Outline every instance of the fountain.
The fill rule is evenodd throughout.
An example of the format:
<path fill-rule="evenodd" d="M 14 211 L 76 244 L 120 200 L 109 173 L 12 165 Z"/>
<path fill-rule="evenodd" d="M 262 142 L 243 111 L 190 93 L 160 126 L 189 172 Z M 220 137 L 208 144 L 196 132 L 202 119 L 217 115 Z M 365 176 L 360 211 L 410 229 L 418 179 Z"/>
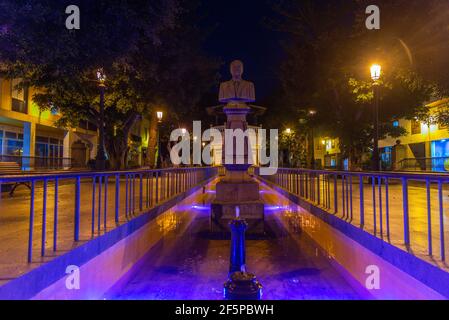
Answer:
<path fill-rule="evenodd" d="M 260 300 L 262 293 L 262 286 L 255 275 L 246 271 L 246 258 L 245 235 L 245 231 L 247 227 L 247 223 L 241 218 L 239 213 L 240 211 L 237 205 L 235 218 L 229 223 L 231 231 L 231 240 L 230 261 L 229 276 L 224 285 L 224 295 L 227 300 Z"/>

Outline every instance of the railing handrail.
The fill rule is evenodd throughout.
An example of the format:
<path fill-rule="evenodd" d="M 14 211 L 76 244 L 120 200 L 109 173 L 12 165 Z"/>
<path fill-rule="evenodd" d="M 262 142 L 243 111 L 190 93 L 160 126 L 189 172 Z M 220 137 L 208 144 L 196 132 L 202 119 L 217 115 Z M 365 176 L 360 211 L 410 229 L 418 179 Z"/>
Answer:
<path fill-rule="evenodd" d="M 396 213 L 396 222 L 399 227 L 394 232 L 394 236 L 402 237 L 403 244 L 408 252 L 413 244 L 411 240 L 411 231 L 415 231 L 410 225 L 409 182 L 413 181 L 422 188 L 418 193 L 423 198 L 424 204 L 421 210 L 427 214 L 428 255 L 432 256 L 433 249 L 432 245 L 434 236 L 439 244 L 439 248 L 441 261 L 445 261 L 446 254 L 445 237 L 446 228 L 445 221 L 445 190 L 444 186 L 449 184 L 449 174 L 433 173 L 378 172 L 317 170 L 296 168 L 280 168 L 275 175 L 265 176 L 259 176 L 264 180 L 269 181 L 304 200 L 326 211 L 351 224 L 358 210 L 359 227 L 366 231 L 366 215 L 368 211 L 372 219 L 372 229 L 371 233 L 375 236 L 380 235 L 383 241 L 390 241 L 390 208 L 394 202 Z M 389 194 L 394 190 L 390 188 L 392 180 L 399 180 L 395 201 Z M 430 191 L 435 188 L 430 184 L 437 182 L 436 194 Z M 435 223 L 437 223 L 437 230 L 432 229 Z M 365 182 L 365 177 L 371 179 Z M 364 210 L 367 205 L 370 210 Z M 260 173 L 256 171 L 256 176 Z M 417 237 L 413 233 L 412 237 Z"/>
<path fill-rule="evenodd" d="M 217 175 L 217 167 L 205 166 L 203 167 L 178 167 L 155 169 L 143 168 L 135 170 L 109 171 L 84 171 L 55 173 L 0 176 L 0 184 L 14 184 L 10 191 L 10 196 L 21 183 L 28 182 L 29 194 L 28 262 L 32 262 L 33 250 L 33 238 L 36 231 L 35 224 L 36 212 L 42 209 L 41 250 L 41 256 L 45 257 L 47 233 L 47 204 L 50 197 L 54 202 L 54 226 L 52 231 L 53 235 L 53 251 L 57 250 L 58 235 L 59 197 L 59 183 L 67 179 L 74 179 L 73 183 L 69 184 L 74 197 L 74 204 L 63 209 L 69 211 L 73 210 L 73 214 L 68 215 L 73 223 L 73 241 L 78 242 L 80 238 L 81 219 L 91 222 L 91 236 L 100 235 L 100 231 L 108 231 L 108 224 L 107 215 L 115 222 L 115 228 L 120 222 L 120 216 L 128 221 L 135 216 L 176 196 L 181 195 L 197 185 Z M 42 197 L 42 207 L 38 209 L 34 206 L 36 197 Z M 82 203 L 90 204 L 91 210 L 87 211 L 82 210 Z M 49 195 L 48 190 L 49 186 L 53 181 L 54 195 Z M 35 193 L 38 183 L 42 188 L 42 194 Z M 115 182 L 115 188 L 111 184 Z M 114 195 L 111 199 L 111 191 Z M 83 202 L 88 198 L 89 202 Z M 81 191 L 83 183 L 83 193 Z"/>
<path fill-rule="evenodd" d="M 0 157 L 20 158 L 29 158 L 40 159 L 59 160 L 73 160 L 73 158 L 69 157 L 62 157 L 38 156 L 19 155 L 12 155 L 4 154 L 0 154 Z"/>
<path fill-rule="evenodd" d="M 136 174 L 172 171 L 185 170 L 190 170 L 195 169 L 197 170 L 202 169 L 213 168 L 204 166 L 202 167 L 177 167 L 154 169 L 121 170 L 107 171 L 75 171 L 56 173 L 44 173 L 40 172 L 36 173 L 29 173 L 25 171 L 23 174 L 3 175 L 2 177 L 0 174 L 0 183 L 9 182 L 22 182 L 34 180 L 46 180 L 58 178 L 59 179 L 65 179 L 81 177 L 80 178 L 86 177 L 99 176 L 111 176 L 121 174 Z"/>
<path fill-rule="evenodd" d="M 428 178 L 431 179 L 449 179 L 449 173 L 433 172 L 411 172 L 373 171 L 355 171 L 333 170 L 328 170 L 326 169 L 322 170 L 299 168 L 278 168 L 278 171 L 286 171 L 284 170 L 298 171 L 314 173 L 327 173 L 325 174 L 333 173 L 339 175 L 353 175 L 369 177 L 375 176 L 378 177 L 399 178 L 418 179 L 420 180 Z"/>

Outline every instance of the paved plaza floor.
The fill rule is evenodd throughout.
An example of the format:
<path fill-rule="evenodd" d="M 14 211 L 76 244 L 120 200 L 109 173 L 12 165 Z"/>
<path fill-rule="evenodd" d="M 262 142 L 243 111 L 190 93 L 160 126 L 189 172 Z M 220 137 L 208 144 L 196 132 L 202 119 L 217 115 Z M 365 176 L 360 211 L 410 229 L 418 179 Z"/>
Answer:
<path fill-rule="evenodd" d="M 69 181 L 59 186 L 59 200 L 57 252 L 53 252 L 53 227 L 54 189 L 51 182 L 48 187 L 45 247 L 45 256 L 41 258 L 43 189 L 41 185 L 36 187 L 33 250 L 33 263 L 27 263 L 30 193 L 26 187 L 22 187 L 11 197 L 3 193 L 0 202 L 0 285 L 84 243 L 89 240 L 110 230 L 116 226 L 114 215 L 115 202 L 114 181 L 109 182 L 107 203 L 106 228 L 104 228 L 104 202 L 100 214 L 100 229 L 98 229 L 98 185 L 96 190 L 94 222 L 94 230 L 92 234 L 92 183 L 84 180 L 81 185 L 81 215 L 80 242 L 73 242 L 74 222 L 74 185 Z M 380 226 L 378 191 L 376 189 L 377 223 L 377 236 L 404 250 L 408 250 L 421 258 L 449 271 L 447 263 L 440 260 L 440 223 L 438 197 L 438 190 L 433 186 L 431 190 L 431 203 L 432 213 L 431 217 L 433 256 L 428 256 L 428 226 L 426 190 L 422 185 L 412 185 L 408 186 L 411 248 L 405 248 L 403 237 L 402 189 L 400 184 L 392 182 L 389 187 L 389 215 L 390 237 L 386 237 L 386 201 L 384 188 L 382 192 L 383 219 L 382 224 L 383 233 L 379 234 Z M 352 220 L 348 215 L 343 215 L 341 192 L 341 184 L 339 180 L 337 192 L 339 208 L 337 216 L 357 226 L 360 226 L 358 183 L 354 184 L 352 196 L 353 207 Z M 365 230 L 372 233 L 374 224 L 372 204 L 372 188 L 367 183 L 364 187 L 365 221 Z M 445 187 L 443 191 L 445 251 L 448 256 L 449 223 L 448 219 L 449 191 Z M 120 187 L 120 206 L 119 223 L 123 223 L 134 216 L 125 217 L 125 184 L 121 180 Z M 139 214 L 138 187 L 136 187 L 135 215 Z M 331 203 L 333 203 L 333 185 L 331 184 Z M 261 247 L 256 252 L 265 250 Z M 145 183 L 143 194 L 146 194 Z M 155 205 L 153 198 L 151 207 Z M 198 225 L 202 225 L 200 219 Z"/>

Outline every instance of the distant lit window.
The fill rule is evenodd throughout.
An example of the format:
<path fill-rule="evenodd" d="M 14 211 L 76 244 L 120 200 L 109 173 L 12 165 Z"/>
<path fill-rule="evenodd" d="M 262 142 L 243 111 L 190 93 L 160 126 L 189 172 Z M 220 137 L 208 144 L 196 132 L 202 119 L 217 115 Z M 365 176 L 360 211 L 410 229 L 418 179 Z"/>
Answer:
<path fill-rule="evenodd" d="M 21 88 L 17 85 L 19 85 L 21 80 L 19 79 L 13 79 L 11 82 L 11 92 L 12 106 L 12 110 L 17 112 L 24 113 L 26 114 L 28 111 L 27 106 L 27 102 L 28 92 L 27 88 Z"/>
<path fill-rule="evenodd" d="M 23 134 L 19 134 L 15 132 L 11 132 L 5 131 L 4 139 L 5 149 L 5 154 L 8 155 L 17 156 L 21 156 L 23 152 Z"/>
<path fill-rule="evenodd" d="M 36 136 L 35 152 L 35 156 L 39 157 L 50 158 L 58 158 L 63 157 L 63 140 L 55 138 L 42 136 Z"/>
<path fill-rule="evenodd" d="M 393 123 L 393 127 L 399 127 L 399 121 L 394 121 Z"/>

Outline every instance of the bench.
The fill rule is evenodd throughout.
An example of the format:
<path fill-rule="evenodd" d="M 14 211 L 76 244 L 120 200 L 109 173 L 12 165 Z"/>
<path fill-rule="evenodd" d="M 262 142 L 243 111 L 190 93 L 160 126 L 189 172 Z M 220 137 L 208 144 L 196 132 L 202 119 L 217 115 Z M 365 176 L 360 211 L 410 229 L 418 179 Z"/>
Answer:
<path fill-rule="evenodd" d="M 23 172 L 18 162 L 0 162 L 0 176 L 3 175 L 9 175 L 22 174 Z M 14 183 L 3 183 L 3 185 L 12 185 L 11 189 L 9 193 L 10 196 L 13 196 L 14 191 L 21 185 L 25 185 L 26 186 L 31 190 L 31 186 L 26 182 L 16 182 Z M 1 193 L 1 188 L 0 191 Z"/>

